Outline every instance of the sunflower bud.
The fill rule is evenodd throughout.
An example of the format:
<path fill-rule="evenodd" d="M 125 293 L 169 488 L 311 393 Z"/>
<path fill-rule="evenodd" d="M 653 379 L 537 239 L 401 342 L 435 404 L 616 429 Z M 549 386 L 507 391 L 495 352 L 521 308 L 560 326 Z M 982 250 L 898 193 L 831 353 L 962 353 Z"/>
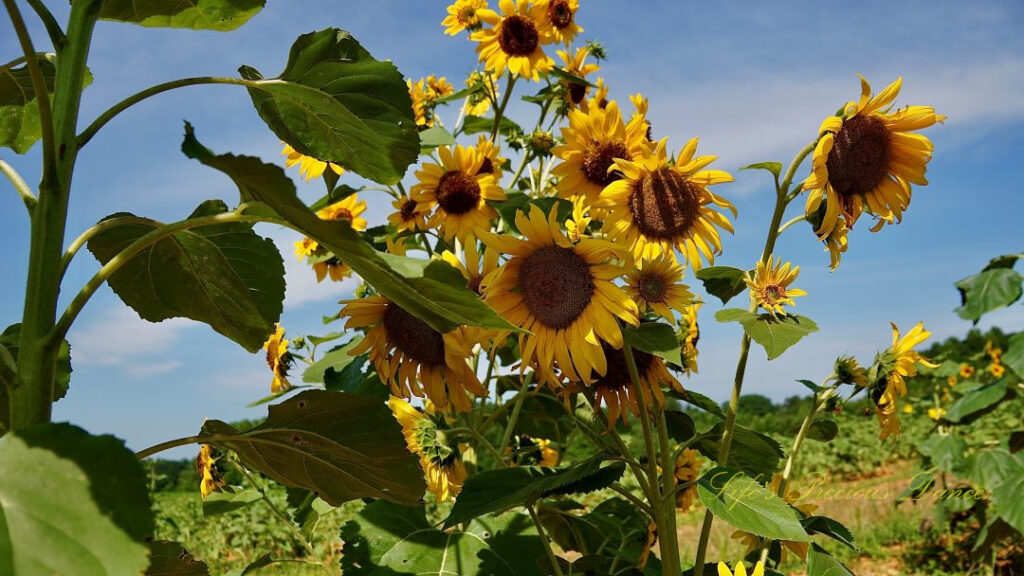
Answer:
<path fill-rule="evenodd" d="M 539 130 L 530 135 L 529 148 L 532 154 L 536 157 L 545 157 L 549 156 L 551 150 L 555 144 L 554 138 L 551 132 L 541 131 Z"/>
<path fill-rule="evenodd" d="M 836 359 L 834 368 L 835 376 L 835 380 L 840 384 L 852 384 L 859 387 L 863 387 L 868 385 L 868 378 L 867 371 L 859 365 L 857 359 L 851 356 L 841 356 Z"/>

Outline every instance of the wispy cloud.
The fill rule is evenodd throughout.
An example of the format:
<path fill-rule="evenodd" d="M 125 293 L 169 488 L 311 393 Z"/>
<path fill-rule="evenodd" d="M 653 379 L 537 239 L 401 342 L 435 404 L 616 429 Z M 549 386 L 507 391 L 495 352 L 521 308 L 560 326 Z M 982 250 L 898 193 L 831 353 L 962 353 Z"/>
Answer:
<path fill-rule="evenodd" d="M 75 367 L 98 368 L 120 371 L 135 377 L 151 376 L 168 372 L 180 367 L 181 363 L 173 353 L 174 346 L 194 322 L 184 319 L 173 319 L 158 323 L 151 323 L 141 319 L 134 311 L 118 303 L 114 303 L 111 307 L 94 316 L 85 324 L 72 330 L 69 335 Z"/>

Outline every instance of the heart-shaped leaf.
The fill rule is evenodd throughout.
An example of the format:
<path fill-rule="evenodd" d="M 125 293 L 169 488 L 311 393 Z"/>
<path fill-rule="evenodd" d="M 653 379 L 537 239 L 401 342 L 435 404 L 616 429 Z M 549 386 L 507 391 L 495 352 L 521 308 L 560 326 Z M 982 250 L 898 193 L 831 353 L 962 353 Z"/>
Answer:
<path fill-rule="evenodd" d="M 137 24 L 148 27 L 164 27 L 200 30 L 229 31 L 240 27 L 263 8 L 266 0 L 192 0 L 185 2 L 178 0 L 103 0 L 99 14 L 102 19 Z"/>

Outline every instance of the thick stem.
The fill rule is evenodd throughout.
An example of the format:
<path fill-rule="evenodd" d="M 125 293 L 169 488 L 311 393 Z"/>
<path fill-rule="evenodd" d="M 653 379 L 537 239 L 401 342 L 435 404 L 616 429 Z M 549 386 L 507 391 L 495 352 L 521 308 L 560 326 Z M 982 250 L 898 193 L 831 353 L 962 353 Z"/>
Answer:
<path fill-rule="evenodd" d="M 47 31 L 48 35 L 55 50 L 59 53 L 63 50 L 64 45 L 66 41 L 66 37 L 57 20 L 44 4 L 41 0 L 26 0 L 43 23 Z"/>
<path fill-rule="evenodd" d="M 510 99 L 517 78 L 510 70 L 508 73 L 508 80 L 506 86 L 506 91 L 499 106 L 495 112 L 495 117 L 490 138 L 491 142 L 495 142 L 500 129 L 500 122 L 503 117 L 505 109 Z"/>

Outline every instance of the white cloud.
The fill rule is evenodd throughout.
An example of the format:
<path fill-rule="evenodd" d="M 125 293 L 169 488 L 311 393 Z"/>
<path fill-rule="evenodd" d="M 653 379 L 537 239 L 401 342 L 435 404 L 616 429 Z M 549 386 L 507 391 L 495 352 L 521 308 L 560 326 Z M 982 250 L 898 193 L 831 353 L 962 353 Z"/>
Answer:
<path fill-rule="evenodd" d="M 121 369 L 134 376 L 148 376 L 168 372 L 180 366 L 180 362 L 171 359 L 173 348 L 185 330 L 194 323 L 186 319 L 172 319 L 157 323 L 151 323 L 141 319 L 134 311 L 116 302 L 112 307 L 93 317 L 85 324 L 71 330 L 69 337 L 76 366 L 115 369 Z"/>
<path fill-rule="evenodd" d="M 260 230 L 261 234 L 272 239 L 280 252 L 284 261 L 287 287 L 284 306 L 286 311 L 296 308 L 300 308 L 308 304 L 334 302 L 350 296 L 358 284 L 358 279 L 352 276 L 340 282 L 325 281 L 318 283 L 312 269 L 304 262 L 299 262 L 295 256 L 293 243 L 301 238 L 298 234 L 288 229 Z"/>

